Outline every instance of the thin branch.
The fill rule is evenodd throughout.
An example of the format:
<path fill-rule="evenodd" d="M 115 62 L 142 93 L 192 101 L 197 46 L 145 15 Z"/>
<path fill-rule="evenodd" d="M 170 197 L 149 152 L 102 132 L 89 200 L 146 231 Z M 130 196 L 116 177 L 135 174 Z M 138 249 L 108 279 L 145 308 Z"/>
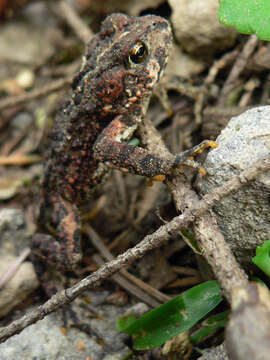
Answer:
<path fill-rule="evenodd" d="M 228 244 L 225 240 L 216 222 L 216 219 L 209 214 L 206 213 L 195 222 L 194 227 L 196 242 L 200 249 L 202 254 L 207 262 L 210 266 L 223 291 L 223 294 L 230 304 L 232 303 L 232 295 L 234 288 L 243 286 L 248 284 L 247 276 L 236 260 Z M 239 178 L 239 185 L 241 182 Z"/>
<path fill-rule="evenodd" d="M 64 87 L 71 84 L 74 75 L 70 76 L 68 76 L 62 79 L 56 80 L 46 85 L 41 88 L 35 89 L 33 91 L 17 96 L 9 97 L 0 101 L 0 110 L 2 110 L 11 107 L 17 106 L 31 100 L 47 95 Z"/>
<path fill-rule="evenodd" d="M 122 269 L 120 272 L 113 275 L 112 275 L 111 279 L 115 282 L 121 287 L 131 294 L 137 299 L 147 304 L 152 308 L 158 307 L 162 303 L 158 301 L 157 301 L 137 286 L 133 284 L 126 278 L 121 274 Z M 100 255 L 97 254 L 93 256 L 94 261 L 101 267 L 104 263 Z"/>
<path fill-rule="evenodd" d="M 205 196 L 192 207 L 185 211 L 180 215 L 176 217 L 170 222 L 162 226 L 154 233 L 145 237 L 139 244 L 120 255 L 115 259 L 105 264 L 99 269 L 72 287 L 62 291 L 53 296 L 53 297 L 30 313 L 15 321 L 8 326 L 0 330 L 0 342 L 4 341 L 13 335 L 19 333 L 27 326 L 36 322 L 64 305 L 69 303 L 86 290 L 99 285 L 103 281 L 141 257 L 148 252 L 165 244 L 172 236 L 177 234 L 181 228 L 185 228 L 198 217 L 202 215 L 204 212 L 209 210 L 223 198 L 232 192 L 239 190 L 242 186 L 255 179 L 261 173 L 270 170 L 270 157 L 256 162 L 256 164 L 242 171 L 239 175 L 235 176 L 224 184 Z"/>
<path fill-rule="evenodd" d="M 238 78 L 246 66 L 246 65 L 258 42 L 258 39 L 256 35 L 252 35 L 248 40 L 242 50 L 233 67 L 232 68 L 230 73 L 224 85 L 222 90 L 218 101 L 219 105 L 224 105 L 226 101 L 228 95 L 232 90 L 235 85 L 235 83 Z"/>
<path fill-rule="evenodd" d="M 241 285 L 247 281 L 246 275 L 237 262 L 218 227 L 214 218 L 207 214 L 204 214 L 199 217 L 194 227 L 197 243 L 199 245 L 201 252 L 211 267 L 223 290 L 223 292 L 228 301 L 231 302 L 231 298 L 232 290 L 235 285 Z M 172 195 L 177 209 L 180 213 L 198 206 L 200 202 L 196 193 L 191 189 L 190 184 L 185 175 L 178 172 L 178 176 L 174 175 L 167 177 L 166 183 Z M 143 127 L 142 138 L 146 137 L 148 141 L 147 145 L 153 147 L 158 147 L 160 152 L 167 152 L 167 150 L 161 139 L 159 134 L 150 122 L 146 119 Z M 226 262 L 222 261 L 226 257 Z M 151 139 L 152 144 L 148 143 Z M 213 191 L 213 195 L 215 196 L 215 191 Z"/>
<path fill-rule="evenodd" d="M 19 105 L 26 102 L 43 96 L 60 89 L 66 85 L 70 85 L 74 76 L 75 75 L 71 75 L 59 80 L 57 80 L 39 89 L 36 89 L 31 92 L 21 95 L 8 98 L 0 101 L 0 110 Z M 57 5 L 57 14 L 63 18 L 69 25 L 74 31 L 79 38 L 86 44 L 88 43 L 93 36 L 92 32 L 89 28 L 81 19 L 74 9 L 65 1 L 61 0 Z"/>
<path fill-rule="evenodd" d="M 152 298 L 154 298 L 158 301 L 155 301 L 156 306 L 168 301 L 172 298 L 162 293 L 158 290 L 147 284 L 124 269 L 119 271 L 119 277 L 115 281 L 121 286 L 128 291 L 134 295 L 140 300 L 145 302 L 152 307 L 153 307 L 154 302 Z M 95 231 L 89 224 L 85 228 L 93 245 L 108 262 L 114 259 L 114 257 Z M 150 300 L 145 301 L 145 294 L 150 295 Z M 103 265 L 104 262 L 101 262 L 98 258 L 98 265 Z M 124 281 L 121 280 L 125 277 Z M 134 285 L 130 284 L 133 283 Z"/>
<path fill-rule="evenodd" d="M 239 51 L 238 49 L 234 49 L 234 50 L 228 53 L 226 53 L 219 59 L 215 61 L 209 70 L 207 75 L 204 81 L 204 86 L 209 86 L 213 84 L 217 75 L 219 71 L 225 68 L 230 63 L 235 60 L 239 53 Z"/>
<path fill-rule="evenodd" d="M 8 156 L 0 156 L 0 165 L 26 165 L 40 162 L 42 159 L 42 157 L 38 155 L 12 155 Z"/>
<path fill-rule="evenodd" d="M 93 36 L 92 32 L 89 28 L 82 20 L 75 10 L 67 1 L 63 0 L 61 0 L 58 5 L 57 3 L 58 8 L 57 15 L 64 19 L 73 30 L 74 32 L 81 41 L 85 44 L 87 44 Z"/>
<path fill-rule="evenodd" d="M 30 254 L 31 251 L 30 248 L 26 248 L 21 254 L 11 265 L 7 270 L 7 271 L 0 279 L 0 290 L 4 287 L 7 282 L 14 277 L 16 273 L 19 269 L 22 264 Z"/>

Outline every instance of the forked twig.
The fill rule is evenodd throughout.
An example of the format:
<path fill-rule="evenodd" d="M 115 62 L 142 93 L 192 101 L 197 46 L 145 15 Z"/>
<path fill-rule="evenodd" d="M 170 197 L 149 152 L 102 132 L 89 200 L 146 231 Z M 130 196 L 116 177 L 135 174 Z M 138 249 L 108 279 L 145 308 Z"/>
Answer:
<path fill-rule="evenodd" d="M 151 250 L 165 244 L 172 236 L 178 233 L 181 228 L 185 228 L 197 218 L 217 204 L 220 200 L 234 191 L 239 190 L 242 186 L 255 179 L 261 173 L 270 170 L 270 157 L 256 162 L 256 164 L 242 171 L 240 174 L 233 177 L 223 185 L 215 189 L 210 193 L 206 195 L 192 207 L 173 219 L 168 223 L 162 226 L 154 233 L 145 237 L 139 244 L 120 255 L 115 259 L 105 264 L 99 269 L 72 287 L 58 293 L 42 305 L 38 307 L 33 311 L 0 330 L 0 342 L 4 341 L 13 335 L 21 332 L 25 327 L 38 321 L 62 306 L 69 303 L 86 290 L 99 285 L 103 281 L 121 269 L 138 259 Z"/>

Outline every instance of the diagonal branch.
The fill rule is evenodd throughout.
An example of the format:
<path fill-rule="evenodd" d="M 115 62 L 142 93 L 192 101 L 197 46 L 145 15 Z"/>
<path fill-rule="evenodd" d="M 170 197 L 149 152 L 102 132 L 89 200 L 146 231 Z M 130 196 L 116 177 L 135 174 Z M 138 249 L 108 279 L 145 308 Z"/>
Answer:
<path fill-rule="evenodd" d="M 216 222 L 215 218 L 206 212 L 198 217 L 194 223 L 193 229 L 195 234 L 196 242 L 200 249 L 201 253 L 211 268 L 223 291 L 225 297 L 231 304 L 233 289 L 237 286 L 243 286 L 247 284 L 247 276 L 236 260 L 230 248 L 220 230 Z M 179 213 L 195 208 L 199 207 L 199 198 L 195 191 L 191 188 L 190 183 L 185 174 L 178 171 L 166 179 L 166 184 L 173 198 L 176 208 Z M 159 152 L 168 152 L 159 134 L 150 121 L 146 117 L 141 136 L 146 142 L 148 147 L 157 148 Z M 212 198 L 214 198 L 219 188 L 212 191 Z"/>
<path fill-rule="evenodd" d="M 223 198 L 232 192 L 236 191 L 249 182 L 255 180 L 260 173 L 270 170 L 270 157 L 256 162 L 256 164 L 241 172 L 239 175 L 235 176 L 224 184 L 205 196 L 192 207 L 181 214 L 168 223 L 162 226 L 154 233 L 145 237 L 139 244 L 120 255 L 115 259 L 105 264 L 99 269 L 72 287 L 58 293 L 42 305 L 38 307 L 33 311 L 12 323 L 8 326 L 0 330 L 0 342 L 4 341 L 13 335 L 19 333 L 27 326 L 36 322 L 62 306 L 69 303 L 86 290 L 99 285 L 103 281 L 124 267 L 130 264 L 141 257 L 152 249 L 157 248 L 164 244 L 169 240 L 171 236 L 177 234 L 181 228 L 185 228 L 198 217 L 202 215 L 204 212 L 209 210 Z"/>
<path fill-rule="evenodd" d="M 22 95 L 19 95 L 6 98 L 0 101 L 0 110 L 3 110 L 8 108 L 11 107 L 20 105 L 28 101 L 36 99 L 42 97 L 51 93 L 59 90 L 66 86 L 71 84 L 73 79 L 74 75 L 69 75 L 67 77 L 53 81 L 46 85 L 40 88 L 35 89 L 30 92 L 26 93 Z"/>

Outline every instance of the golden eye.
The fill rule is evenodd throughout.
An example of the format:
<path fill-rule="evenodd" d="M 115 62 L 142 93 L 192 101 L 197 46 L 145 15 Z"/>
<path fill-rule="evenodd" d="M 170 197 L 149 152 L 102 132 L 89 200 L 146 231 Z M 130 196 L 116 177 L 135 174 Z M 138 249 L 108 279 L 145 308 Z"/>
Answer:
<path fill-rule="evenodd" d="M 132 63 L 137 64 L 142 63 L 143 61 L 146 57 L 148 52 L 147 49 L 146 45 L 141 41 L 137 41 L 132 47 L 129 54 L 129 58 Z"/>

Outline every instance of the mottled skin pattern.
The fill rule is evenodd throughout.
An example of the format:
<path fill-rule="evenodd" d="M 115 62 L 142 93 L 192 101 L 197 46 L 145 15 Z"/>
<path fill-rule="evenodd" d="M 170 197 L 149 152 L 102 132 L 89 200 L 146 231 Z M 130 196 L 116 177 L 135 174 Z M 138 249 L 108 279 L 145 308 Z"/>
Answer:
<path fill-rule="evenodd" d="M 74 78 L 71 99 L 65 103 L 55 120 L 55 124 L 50 135 L 51 143 L 46 157 L 42 201 L 38 223 L 40 233 L 34 237 L 32 248 L 32 260 L 43 283 L 51 281 L 46 273 L 47 268 L 55 269 L 63 271 L 74 268 L 81 258 L 80 237 L 81 230 L 80 211 L 83 205 L 92 196 L 93 192 L 102 181 L 107 170 L 106 163 L 111 164 L 115 167 L 126 169 L 130 172 L 150 177 L 160 174 L 165 174 L 185 161 L 192 152 L 165 159 L 142 148 L 129 145 L 126 141 L 130 138 L 145 115 L 153 88 L 158 81 L 166 64 L 172 42 L 170 26 L 165 19 L 155 16 L 131 17 L 121 14 L 111 14 L 103 23 L 100 32 L 93 38 L 88 46 L 81 70 Z"/>

